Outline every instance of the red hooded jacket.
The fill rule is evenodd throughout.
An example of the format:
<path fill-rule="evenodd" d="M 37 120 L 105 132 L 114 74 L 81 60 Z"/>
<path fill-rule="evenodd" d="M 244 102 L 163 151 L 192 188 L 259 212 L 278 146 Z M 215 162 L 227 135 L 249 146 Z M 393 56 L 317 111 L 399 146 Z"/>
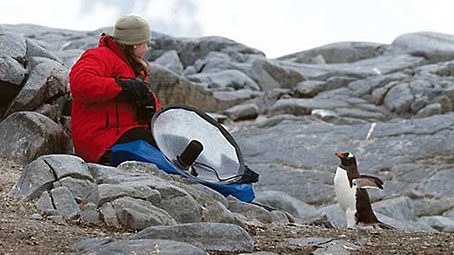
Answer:
<path fill-rule="evenodd" d="M 135 74 L 132 67 L 127 59 L 125 54 L 111 36 L 102 36 L 99 41 L 99 47 L 85 51 L 71 69 L 69 76 L 70 84 L 70 88 L 73 100 L 71 116 L 71 132 L 76 153 L 88 162 L 98 162 L 104 153 L 109 150 L 122 134 L 131 129 L 137 127 L 142 127 L 149 128 L 150 123 L 146 123 L 142 122 L 137 118 L 135 109 L 132 105 L 125 102 L 119 102 L 115 99 L 122 89 L 115 81 L 115 77 L 128 78 L 135 78 Z M 155 95 L 156 108 L 159 109 L 160 105 Z M 146 80 L 148 77 L 141 77 Z"/>

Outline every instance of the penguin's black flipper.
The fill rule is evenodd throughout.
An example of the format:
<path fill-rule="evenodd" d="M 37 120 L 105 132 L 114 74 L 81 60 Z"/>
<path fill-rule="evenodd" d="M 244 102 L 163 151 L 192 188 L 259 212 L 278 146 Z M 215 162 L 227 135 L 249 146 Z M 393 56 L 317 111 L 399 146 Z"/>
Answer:
<path fill-rule="evenodd" d="M 366 175 L 360 175 L 359 178 L 367 178 L 372 179 L 378 184 L 384 185 L 383 184 L 385 183 L 379 178 L 374 176 Z"/>
<path fill-rule="evenodd" d="M 382 182 L 379 178 L 372 176 L 365 175 L 361 175 L 358 177 L 353 179 L 352 182 L 357 188 L 364 189 L 368 188 L 383 189 L 383 180 Z"/>

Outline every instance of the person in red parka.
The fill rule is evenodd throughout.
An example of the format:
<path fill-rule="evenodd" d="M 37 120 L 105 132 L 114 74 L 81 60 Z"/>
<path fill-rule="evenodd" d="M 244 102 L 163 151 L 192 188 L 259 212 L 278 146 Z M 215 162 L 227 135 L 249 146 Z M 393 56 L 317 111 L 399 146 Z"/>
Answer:
<path fill-rule="evenodd" d="M 110 159 L 110 150 L 113 145 L 141 139 L 155 145 L 150 129 L 150 122 L 152 114 L 161 107 L 155 95 L 148 87 L 149 68 L 148 64 L 143 58 L 148 49 L 151 36 L 148 23 L 140 17 L 129 14 L 118 19 L 114 28 L 113 36 L 104 34 L 100 37 L 98 47 L 86 50 L 72 68 L 69 75 L 70 87 L 73 100 L 71 116 L 71 132 L 76 153 L 88 162 L 95 162 L 109 165 Z"/>

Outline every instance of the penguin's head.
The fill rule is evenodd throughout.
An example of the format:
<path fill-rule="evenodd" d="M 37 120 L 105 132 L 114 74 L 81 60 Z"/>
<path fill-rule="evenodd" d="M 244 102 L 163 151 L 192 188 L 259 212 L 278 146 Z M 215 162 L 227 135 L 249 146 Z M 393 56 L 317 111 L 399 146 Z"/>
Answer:
<path fill-rule="evenodd" d="M 348 152 L 339 152 L 334 154 L 341 160 L 341 164 L 339 165 L 347 167 L 350 166 L 356 166 L 356 159 L 354 155 L 352 153 Z"/>

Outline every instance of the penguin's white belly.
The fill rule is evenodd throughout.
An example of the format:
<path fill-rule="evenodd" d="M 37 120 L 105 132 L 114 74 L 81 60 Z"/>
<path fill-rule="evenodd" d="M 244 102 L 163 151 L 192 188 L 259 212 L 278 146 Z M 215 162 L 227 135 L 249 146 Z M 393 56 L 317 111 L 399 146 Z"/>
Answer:
<path fill-rule="evenodd" d="M 350 187 L 350 186 L 346 171 L 338 167 L 334 178 L 334 184 L 337 201 L 342 210 L 345 212 L 348 210 L 352 210 L 356 211 L 356 189 Z"/>

